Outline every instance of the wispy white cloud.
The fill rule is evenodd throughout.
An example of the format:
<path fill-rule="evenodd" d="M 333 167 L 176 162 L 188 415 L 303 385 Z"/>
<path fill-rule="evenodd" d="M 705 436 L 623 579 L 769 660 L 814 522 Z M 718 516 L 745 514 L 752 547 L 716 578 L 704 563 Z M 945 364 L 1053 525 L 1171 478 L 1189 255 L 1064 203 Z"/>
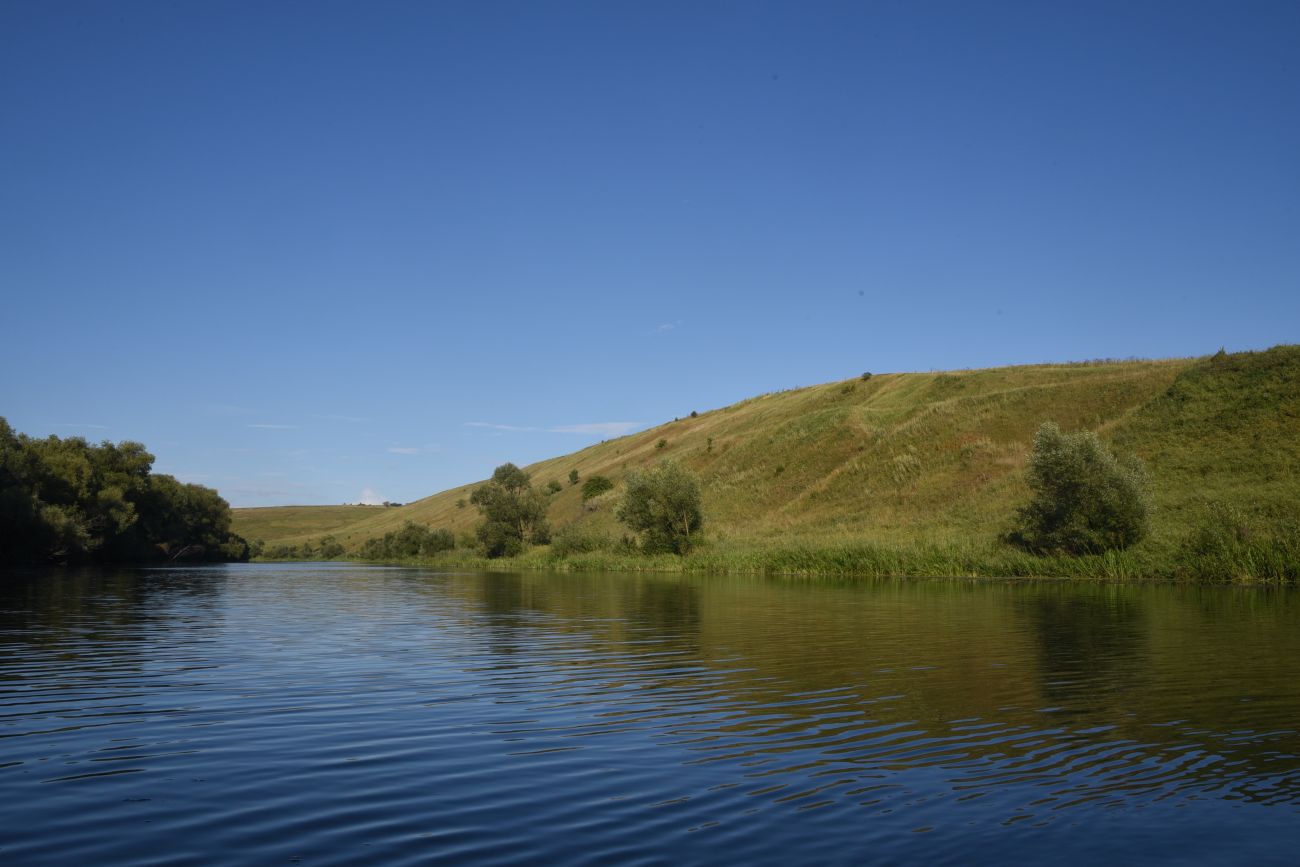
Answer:
<path fill-rule="evenodd" d="M 239 405 L 227 404 L 206 404 L 201 407 L 203 411 L 209 414 L 221 416 L 227 416 L 248 415 L 257 411 L 252 408 Z"/>
<path fill-rule="evenodd" d="M 466 422 L 465 426 L 485 428 L 502 431 L 521 432 L 539 432 L 545 430 L 542 428 L 527 426 L 521 426 L 498 424 L 482 422 Z"/>
<path fill-rule="evenodd" d="M 641 427 L 644 423 L 633 421 L 615 421 L 611 422 L 585 423 L 544 427 L 510 425 L 481 422 L 467 422 L 465 426 L 484 428 L 496 431 L 562 433 L 596 436 L 607 438 L 621 436 Z"/>
<path fill-rule="evenodd" d="M 572 433 L 605 437 L 615 437 L 624 435 L 641 426 L 642 422 L 622 421 L 591 423 L 560 426 L 548 429 L 552 432 L 563 433 Z"/>
<path fill-rule="evenodd" d="M 649 333 L 653 334 L 662 334 L 676 329 L 681 326 L 682 322 L 678 320 L 673 322 L 665 323 L 660 324 Z"/>
<path fill-rule="evenodd" d="M 363 489 L 359 502 L 364 505 L 382 505 L 384 501 L 383 497 L 375 490 L 367 487 Z"/>
<path fill-rule="evenodd" d="M 415 455 L 421 453 L 421 449 L 414 447 L 388 447 L 387 452 L 395 454 L 408 455 Z"/>
<path fill-rule="evenodd" d="M 255 424 L 248 424 L 247 427 L 257 429 L 280 430 L 289 430 L 298 429 L 298 425 L 271 424 L 260 423 Z"/>

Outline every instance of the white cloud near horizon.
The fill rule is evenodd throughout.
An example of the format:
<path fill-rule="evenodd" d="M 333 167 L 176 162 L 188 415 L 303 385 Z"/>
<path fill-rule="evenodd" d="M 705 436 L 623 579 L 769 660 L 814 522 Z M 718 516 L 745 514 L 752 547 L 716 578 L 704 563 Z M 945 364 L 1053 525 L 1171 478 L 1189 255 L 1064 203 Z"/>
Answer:
<path fill-rule="evenodd" d="M 497 431 L 521 432 L 568 433 L 608 438 L 622 436 L 642 426 L 643 422 L 629 421 L 604 422 L 576 424 L 547 427 L 507 425 L 483 422 L 466 422 L 465 426 L 484 428 Z"/>
<path fill-rule="evenodd" d="M 371 488 L 364 488 L 361 494 L 360 503 L 364 505 L 382 505 L 384 501 L 383 497 L 376 491 Z"/>

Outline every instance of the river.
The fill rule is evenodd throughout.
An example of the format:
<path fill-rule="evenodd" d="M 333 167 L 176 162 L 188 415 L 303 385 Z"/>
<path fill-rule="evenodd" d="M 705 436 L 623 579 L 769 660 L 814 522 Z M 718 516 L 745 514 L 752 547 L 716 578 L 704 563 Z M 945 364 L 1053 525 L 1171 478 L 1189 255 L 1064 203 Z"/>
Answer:
<path fill-rule="evenodd" d="M 0 576 L 0 864 L 618 864 L 1098 863 L 1294 864 L 1300 846 L 1300 593 L 1215 587 L 991 581 L 844 581 L 644 575 L 455 574 L 342 564 L 252 565 Z"/>

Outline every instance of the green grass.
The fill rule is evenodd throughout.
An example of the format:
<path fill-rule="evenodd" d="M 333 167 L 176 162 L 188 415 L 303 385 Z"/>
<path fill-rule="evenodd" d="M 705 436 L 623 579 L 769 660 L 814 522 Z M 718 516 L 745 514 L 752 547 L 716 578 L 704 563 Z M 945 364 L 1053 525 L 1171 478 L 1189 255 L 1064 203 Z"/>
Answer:
<path fill-rule="evenodd" d="M 286 539 L 294 539 L 298 545 L 303 541 L 315 541 L 323 536 L 340 532 L 347 534 L 348 528 L 385 511 L 383 506 L 342 505 L 338 506 L 294 506 L 233 509 L 232 530 L 247 540 L 261 539 L 278 543 Z"/>
<path fill-rule="evenodd" d="M 1300 507 L 1300 347 L 1288 346 L 1261 352 L 1176 360 L 1029 366 L 937 373 L 886 374 L 764 395 L 526 467 L 538 486 L 557 478 L 564 484 L 550 504 L 552 526 L 618 540 L 612 494 L 583 505 L 579 487 L 567 484 L 568 471 L 609 476 L 618 486 L 628 472 L 670 455 L 701 474 L 708 543 L 689 557 L 661 561 L 609 550 L 574 554 L 558 561 L 545 547 L 506 562 L 483 563 L 467 552 L 456 552 L 446 561 L 477 568 L 589 568 L 848 575 L 1055 575 L 1079 577 L 1292 580 L 1294 548 L 1268 534 L 1208 558 L 1188 559 L 1187 540 L 1203 522 L 1209 499 L 1269 519 L 1295 515 Z M 1130 550 L 1102 557 L 1044 558 L 1024 554 L 994 541 L 1029 494 L 1022 475 L 1034 432 L 1047 419 L 1067 430 L 1093 429 L 1119 450 L 1137 452 L 1150 466 L 1157 506 L 1151 538 Z M 474 507 L 456 508 L 475 486 L 448 490 L 400 508 L 364 510 L 355 521 L 340 523 L 342 507 L 296 508 L 292 518 L 259 517 L 257 527 L 281 527 L 285 535 L 248 535 L 249 512 L 270 513 L 276 509 L 237 510 L 236 531 L 271 543 L 298 544 L 332 532 L 349 550 L 410 520 L 461 533 L 479 521 Z"/>

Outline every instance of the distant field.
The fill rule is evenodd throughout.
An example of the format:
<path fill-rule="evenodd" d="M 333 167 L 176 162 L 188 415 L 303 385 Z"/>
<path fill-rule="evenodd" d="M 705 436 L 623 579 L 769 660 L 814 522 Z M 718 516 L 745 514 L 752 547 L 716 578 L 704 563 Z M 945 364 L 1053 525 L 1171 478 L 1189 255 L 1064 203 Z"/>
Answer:
<path fill-rule="evenodd" d="M 309 538 L 316 538 L 336 531 L 385 511 L 385 506 L 340 505 L 336 506 L 298 506 L 233 509 L 233 531 L 248 540 L 277 540 L 305 535 Z"/>
<path fill-rule="evenodd" d="M 1043 421 L 1054 420 L 1067 430 L 1093 429 L 1120 450 L 1135 452 L 1149 464 L 1157 507 L 1151 539 L 1142 545 L 1158 547 L 1184 537 L 1210 499 L 1272 514 L 1297 509 L 1300 489 L 1300 346 L 1193 359 L 1041 365 L 933 373 L 882 374 L 764 395 L 690 418 L 687 406 L 681 419 L 527 467 L 537 485 L 558 479 L 563 489 L 551 499 L 549 517 L 556 530 L 571 525 L 617 538 L 621 531 L 612 514 L 618 490 L 587 506 L 567 480 L 568 471 L 609 476 L 617 485 L 629 471 L 672 456 L 701 474 L 709 539 L 716 550 L 755 550 L 793 544 L 966 545 L 992 542 L 1029 495 L 1022 475 L 1033 434 Z M 465 501 L 475 485 L 466 485 L 396 508 L 326 507 L 238 510 L 237 532 L 269 542 L 297 544 L 331 533 L 349 550 L 408 521 L 460 531 L 471 530 L 479 516 Z"/>

